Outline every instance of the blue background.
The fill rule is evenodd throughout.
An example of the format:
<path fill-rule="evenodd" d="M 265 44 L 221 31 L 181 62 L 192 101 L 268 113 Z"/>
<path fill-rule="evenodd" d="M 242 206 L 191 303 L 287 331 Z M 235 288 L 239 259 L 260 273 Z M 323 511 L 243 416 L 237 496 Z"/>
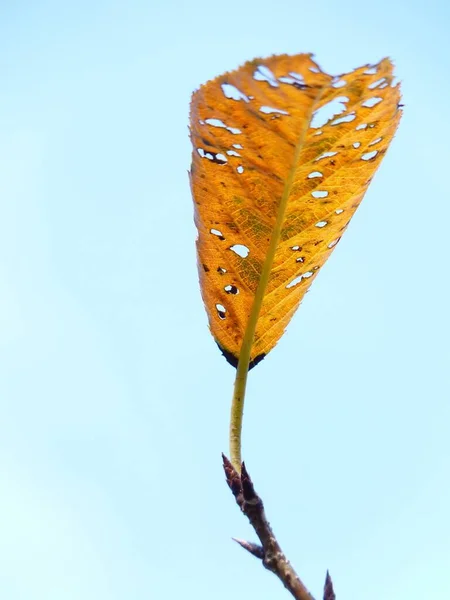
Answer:
<path fill-rule="evenodd" d="M 449 300 L 449 128 L 450 10 L 445 0 L 387 2 L 201 1 L 59 2 L 2 2 L 0 19 L 0 593 L 2 600 L 68 600 L 288 598 L 279 581 L 230 540 L 231 536 L 255 539 L 224 484 L 219 452 L 227 449 L 228 417 L 234 371 L 220 355 L 209 334 L 197 282 L 192 206 L 187 175 L 191 157 L 187 126 L 190 94 L 201 83 L 254 57 L 280 53 L 314 52 L 323 69 L 337 74 L 390 55 L 402 80 L 405 108 L 401 127 L 358 213 L 276 349 L 251 373 L 244 425 L 244 455 L 282 546 L 312 592 L 320 598 L 327 567 L 340 600 L 414 600 L 450 596 Z"/>

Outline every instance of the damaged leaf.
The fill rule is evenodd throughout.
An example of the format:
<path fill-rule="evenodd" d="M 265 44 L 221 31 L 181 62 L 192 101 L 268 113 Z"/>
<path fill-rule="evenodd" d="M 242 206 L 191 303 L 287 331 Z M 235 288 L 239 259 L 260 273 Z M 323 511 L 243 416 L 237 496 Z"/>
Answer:
<path fill-rule="evenodd" d="M 191 109 L 191 138 L 193 146 L 191 181 L 198 235 L 197 247 L 201 289 L 212 334 L 228 361 L 236 367 L 241 359 L 251 368 L 275 346 L 307 291 L 341 238 L 364 195 L 395 133 L 401 115 L 399 85 L 393 82 L 393 67 L 388 59 L 337 77 L 324 73 L 308 53 L 294 56 L 281 55 L 252 61 L 205 84 L 193 94 Z"/>

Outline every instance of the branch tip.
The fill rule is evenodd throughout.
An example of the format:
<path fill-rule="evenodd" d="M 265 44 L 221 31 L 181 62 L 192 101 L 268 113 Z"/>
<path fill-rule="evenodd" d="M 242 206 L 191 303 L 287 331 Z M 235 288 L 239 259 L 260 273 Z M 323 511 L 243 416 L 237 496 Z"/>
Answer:
<path fill-rule="evenodd" d="M 262 560 L 264 557 L 264 551 L 262 546 L 257 544 L 236 538 L 232 538 L 233 540 L 250 553 L 257 558 Z"/>
<path fill-rule="evenodd" d="M 328 570 L 327 570 L 325 583 L 324 590 L 324 600 L 335 600 L 336 598 L 335 592 L 334 592 L 332 580 Z"/>

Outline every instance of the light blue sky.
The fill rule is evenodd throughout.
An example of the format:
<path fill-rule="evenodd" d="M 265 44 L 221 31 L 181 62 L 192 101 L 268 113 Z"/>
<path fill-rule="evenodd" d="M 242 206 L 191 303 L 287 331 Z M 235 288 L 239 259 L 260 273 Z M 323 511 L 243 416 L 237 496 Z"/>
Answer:
<path fill-rule="evenodd" d="M 449 184 L 450 10 L 445 0 L 382 2 L 221 1 L 44 2 L 2 2 L 0 18 L 0 597 L 4 600 L 288 599 L 278 581 L 230 541 L 231 536 L 255 538 L 225 487 L 219 453 L 227 448 L 228 414 L 234 374 L 210 338 L 197 284 L 192 207 L 187 175 L 190 159 L 187 125 L 190 94 L 199 84 L 256 56 L 312 51 L 323 68 L 336 74 L 390 55 L 403 82 L 405 112 L 397 137 L 345 237 L 318 278 L 280 344 L 251 374 L 244 426 L 244 455 L 283 547 L 313 593 L 320 597 L 326 569 L 330 568 L 339 600 L 418 600 L 450 597 L 449 285 Z"/>

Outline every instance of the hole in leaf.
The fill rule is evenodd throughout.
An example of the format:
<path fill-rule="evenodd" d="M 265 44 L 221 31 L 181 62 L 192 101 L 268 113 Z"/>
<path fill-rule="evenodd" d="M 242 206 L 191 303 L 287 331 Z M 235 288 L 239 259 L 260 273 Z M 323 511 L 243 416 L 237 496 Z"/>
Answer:
<path fill-rule="evenodd" d="M 315 159 L 315 163 L 316 162 L 324 158 L 331 157 L 337 155 L 337 152 L 325 152 L 317 158 Z"/>
<path fill-rule="evenodd" d="M 227 294 L 231 294 L 235 295 L 239 293 L 239 291 L 237 287 L 233 285 L 226 285 L 224 288 L 224 289 Z"/>
<path fill-rule="evenodd" d="M 293 85 L 292 84 L 298 83 L 297 80 L 292 77 L 284 76 L 280 77 L 277 79 L 282 83 Z"/>
<path fill-rule="evenodd" d="M 356 130 L 362 130 L 366 129 L 368 125 L 366 124 L 368 123 L 361 123 L 363 124 L 359 124 L 355 129 Z"/>
<path fill-rule="evenodd" d="M 221 153 L 216 153 L 218 154 L 213 155 L 213 162 L 220 163 L 218 164 L 223 164 L 227 162 L 227 159 L 225 155 Z"/>
<path fill-rule="evenodd" d="M 210 233 L 216 236 L 221 240 L 225 240 L 225 238 L 222 233 L 222 232 L 216 229 L 212 228 L 211 230 L 210 228 Z"/>
<path fill-rule="evenodd" d="M 235 86 L 224 82 L 221 86 L 223 93 L 227 99 L 232 99 L 237 101 L 244 100 L 245 102 L 249 102 L 249 98 Z"/>
<path fill-rule="evenodd" d="M 377 73 L 377 69 L 374 65 L 374 67 L 369 66 L 369 67 L 365 72 L 364 70 L 364 74 L 371 75 L 373 75 Z"/>
<path fill-rule="evenodd" d="M 222 165 L 227 163 L 227 159 L 225 155 L 221 153 L 217 153 L 205 152 L 203 148 L 197 148 L 197 151 L 199 155 L 203 158 L 210 160 L 212 162 Z"/>
<path fill-rule="evenodd" d="M 315 198 L 323 198 L 327 197 L 329 193 L 328 191 L 320 190 L 316 190 L 310 193 Z"/>
<path fill-rule="evenodd" d="M 273 87 L 279 87 L 276 78 L 270 69 L 264 65 L 259 65 L 253 74 L 253 78 L 258 81 L 265 81 L 269 83 Z"/>
<path fill-rule="evenodd" d="M 223 320 L 224 319 L 226 318 L 226 309 L 223 305 L 219 304 L 215 304 L 216 308 L 219 318 Z"/>
<path fill-rule="evenodd" d="M 322 130 L 318 130 L 318 131 L 311 135 L 315 136 L 322 135 L 323 131 Z"/>
<path fill-rule="evenodd" d="M 302 247 L 298 245 L 295 245 L 291 247 L 291 250 L 294 251 L 301 251 L 302 249 Z"/>
<path fill-rule="evenodd" d="M 247 257 L 249 253 L 249 248 L 244 245 L 240 244 L 236 244 L 232 246 L 231 245 L 230 250 L 231 250 L 238 255 L 243 258 Z"/>
<path fill-rule="evenodd" d="M 289 72 L 289 75 L 293 78 L 294 78 L 296 82 L 303 84 L 305 84 L 305 82 L 304 77 L 300 74 L 296 72 Z"/>
<path fill-rule="evenodd" d="M 297 259 L 296 257 L 296 262 L 300 263 L 304 263 L 305 257 L 298 257 Z"/>
<path fill-rule="evenodd" d="M 223 121 L 222 121 L 218 119 L 206 119 L 205 123 L 214 127 L 228 128 L 227 127 Z"/>
<path fill-rule="evenodd" d="M 320 69 L 317 67 L 309 67 L 309 70 L 314 73 L 320 73 Z"/>
<path fill-rule="evenodd" d="M 361 104 L 361 106 L 371 108 L 382 102 L 383 98 L 379 97 L 374 97 L 370 98 Z"/>
<path fill-rule="evenodd" d="M 321 172 L 317 171 L 312 171 L 308 176 L 308 178 L 313 179 L 311 178 L 323 177 L 323 174 Z"/>
<path fill-rule="evenodd" d="M 315 224 L 316 227 L 321 228 L 325 227 L 328 223 L 327 221 L 320 221 Z"/>
<path fill-rule="evenodd" d="M 328 244 L 328 248 L 330 249 L 332 248 L 339 242 L 340 238 L 341 237 L 339 237 Z"/>
<path fill-rule="evenodd" d="M 266 106 L 262 106 L 259 110 L 264 113 L 267 114 L 277 113 L 280 114 L 289 115 L 289 113 L 287 111 L 280 109 L 272 107 Z"/>
<path fill-rule="evenodd" d="M 335 214 L 339 215 L 340 214 L 345 211 L 342 209 L 336 209 L 335 212 Z"/>
<path fill-rule="evenodd" d="M 380 142 L 381 140 L 382 142 L 382 137 L 379 137 L 377 138 L 368 145 L 371 146 L 372 146 Z"/>
<path fill-rule="evenodd" d="M 386 80 L 383 76 L 383 78 L 379 79 L 372 83 L 368 85 L 369 90 L 370 89 L 374 89 L 376 88 L 385 82 L 386 82 Z"/>
<path fill-rule="evenodd" d="M 219 266 L 217 270 L 217 272 L 221 274 L 224 274 L 228 271 L 224 268 Z"/>
<path fill-rule="evenodd" d="M 243 146 L 240 144 L 232 144 L 232 147 L 238 149 L 243 149 Z"/>
<path fill-rule="evenodd" d="M 244 171 L 244 167 L 241 165 L 239 165 L 236 170 L 239 174 L 242 174 Z"/>
<path fill-rule="evenodd" d="M 303 274 L 303 278 L 308 278 L 312 276 L 313 274 L 313 272 L 311 271 L 307 271 L 307 272 Z"/>
<path fill-rule="evenodd" d="M 359 142 L 355 142 L 352 144 L 355 149 L 359 148 L 361 145 L 361 143 Z"/>
<path fill-rule="evenodd" d="M 375 150 L 374 151 L 368 152 L 362 155 L 361 158 L 363 160 L 367 161 L 372 159 L 375 158 L 379 151 Z"/>
<path fill-rule="evenodd" d="M 340 88 L 344 87 L 347 83 L 346 80 L 338 78 L 337 80 L 333 82 L 332 86 L 335 88 Z"/>
<path fill-rule="evenodd" d="M 239 153 L 234 150 L 228 150 L 227 153 L 227 155 L 239 157 L 242 156 Z"/>
<path fill-rule="evenodd" d="M 300 276 L 295 277 L 291 282 L 286 285 L 286 289 L 289 289 L 297 285 L 302 281 L 303 277 L 303 275 L 298 275 Z"/>
<path fill-rule="evenodd" d="M 315 111 L 314 110 L 313 116 L 310 123 L 310 128 L 319 128 L 326 124 L 329 120 L 345 111 L 347 107 L 345 103 L 349 101 L 349 98 L 345 96 L 340 96 L 325 104 Z"/>
<path fill-rule="evenodd" d="M 342 117 L 340 117 L 332 121 L 330 125 L 333 126 L 334 126 L 338 125 L 342 123 L 349 122 L 353 121 L 356 117 L 357 116 L 353 113 Z"/>

